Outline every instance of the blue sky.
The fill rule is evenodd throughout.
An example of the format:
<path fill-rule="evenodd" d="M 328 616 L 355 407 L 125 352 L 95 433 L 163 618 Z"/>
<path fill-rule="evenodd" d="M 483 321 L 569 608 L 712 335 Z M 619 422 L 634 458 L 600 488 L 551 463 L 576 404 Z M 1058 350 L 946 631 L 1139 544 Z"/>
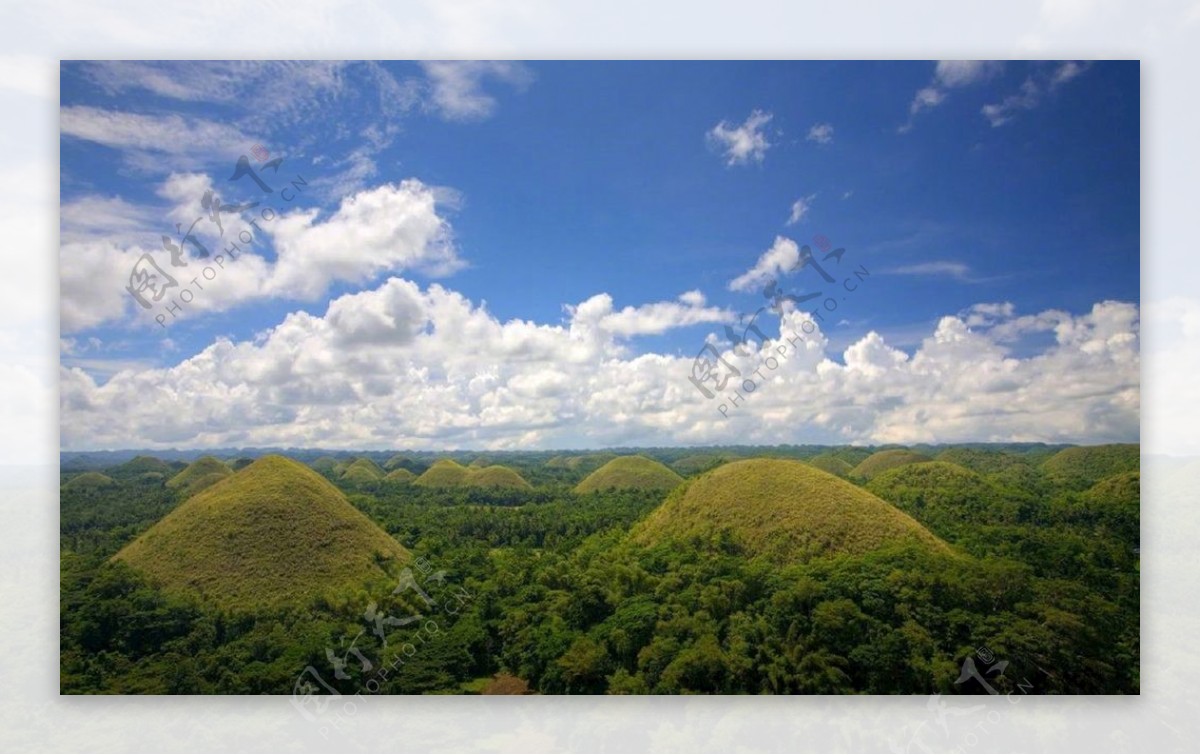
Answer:
<path fill-rule="evenodd" d="M 65 63 L 62 68 L 63 352 L 65 396 L 64 429 L 78 405 L 81 430 L 66 446 L 196 445 L 294 440 L 313 445 L 603 445 L 607 443 L 1137 439 L 1136 341 L 1139 294 L 1139 71 L 1137 62 L 928 62 L 168 64 Z M 268 341 L 291 314 L 308 313 L 308 339 L 341 327 L 326 310 L 368 301 L 395 278 L 406 282 L 408 323 L 387 309 L 389 361 L 360 368 L 383 376 L 406 370 L 447 403 L 444 414 L 408 421 L 411 384 L 351 384 L 244 385 L 258 410 L 222 426 L 216 397 L 188 397 L 190 421 L 114 420 L 130 393 L 173 384 L 200 367 L 228 372 L 236 361 L 277 358 Z M 761 258 L 781 238 L 809 245 L 818 233 L 846 251 L 839 266 L 869 268 L 870 281 L 821 326 L 826 342 L 757 396 L 771 395 L 730 424 L 686 389 L 691 360 L 706 341 L 720 344 L 723 324 L 765 303 L 760 285 L 730 286 L 757 266 L 797 295 L 822 288 L 812 269 L 774 275 Z M 233 203 L 257 197 L 248 181 L 228 182 L 235 160 L 257 143 L 284 160 L 277 175 L 308 181 L 292 202 L 262 200 L 305 220 L 257 234 L 253 264 L 215 279 L 183 318 L 163 329 L 124 292 L 129 264 L 199 209 L 204 187 Z M 1014 372 L 991 389 L 975 422 L 931 414 L 930 406 L 973 404 L 962 386 L 981 379 L 960 374 L 943 396 L 884 395 L 874 405 L 827 387 L 826 405 L 795 409 L 795 394 L 829 378 L 823 360 L 849 371 L 838 380 L 843 392 L 856 374 L 919 384 L 922 344 L 940 331 L 945 317 L 959 318 L 998 372 Z M 489 353 L 456 367 L 436 354 L 474 348 L 459 325 L 480 314 L 502 334 L 560 327 L 564 348 L 587 341 L 596 351 L 576 357 L 540 344 Z M 996 393 L 1031 394 L 1061 369 L 1114 369 L 1120 377 L 1107 386 L 1075 385 L 1076 404 L 1046 393 L 1038 399 L 1064 413 L 1040 429 L 1036 402 L 1019 423 Z M 560 366 L 589 360 L 641 388 L 630 404 L 597 405 L 598 390 Z M 1124 327 L 1134 340 L 1112 365 L 1080 362 Z M 379 210 L 328 223 L 362 191 L 379 201 Z M 586 333 L 583 315 L 596 307 L 625 316 L 600 325 L 602 344 Z M 636 370 L 661 357 L 660 371 L 684 389 L 662 388 Z M 378 397 L 385 405 L 369 430 L 350 417 Z M 363 226 L 378 229 L 383 216 L 396 225 L 384 238 L 363 245 Z M 480 373 L 498 382 L 476 396 L 467 384 Z M 312 276 L 278 274 L 285 256 Z M 866 361 L 856 368 L 843 352 L 856 345 Z M 443 310 L 442 295 L 459 300 L 457 314 Z M 333 361 L 353 364 L 361 355 L 339 351 Z M 605 427 L 616 411 L 627 432 Z M 603 293 L 612 305 L 583 305 Z M 314 406 L 336 406 L 317 421 Z"/>

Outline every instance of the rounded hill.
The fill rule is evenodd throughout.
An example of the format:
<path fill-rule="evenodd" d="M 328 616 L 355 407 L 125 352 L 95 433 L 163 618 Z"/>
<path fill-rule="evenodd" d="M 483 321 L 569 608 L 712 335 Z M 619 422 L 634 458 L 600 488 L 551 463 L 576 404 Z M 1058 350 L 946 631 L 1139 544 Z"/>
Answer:
<path fill-rule="evenodd" d="M 889 449 L 874 453 L 866 458 L 851 470 L 851 477 L 864 480 L 868 480 L 885 471 L 900 466 L 931 461 L 930 457 L 920 453 L 905 449 Z"/>
<path fill-rule="evenodd" d="M 533 487 L 520 475 L 509 467 L 494 465 L 480 468 L 474 467 L 465 467 L 449 458 L 438 461 L 415 480 L 414 484 L 430 487 L 445 488 L 473 487 L 484 488 L 500 488 L 529 490 Z"/>
<path fill-rule="evenodd" d="M 139 476 L 148 473 L 158 473 L 167 478 L 175 474 L 178 469 L 167 462 L 157 458 L 144 455 L 140 455 L 112 469 L 111 475 L 130 478 Z"/>
<path fill-rule="evenodd" d="M 630 536 L 633 543 L 648 546 L 666 542 L 710 541 L 719 537 L 730 537 L 735 546 L 751 557 L 761 557 L 776 563 L 793 563 L 824 555 L 865 553 L 885 546 L 912 543 L 947 552 L 948 546 L 909 516 L 869 492 L 800 461 L 777 459 L 753 459 L 730 463 L 693 480 L 673 492 L 662 505 L 635 527 Z"/>
<path fill-rule="evenodd" d="M 941 535 L 953 534 L 965 523 L 1012 523 L 1017 519 L 1019 502 L 1011 499 L 999 488 L 977 473 L 956 464 L 943 461 L 932 461 L 924 463 L 907 465 L 885 471 L 873 478 L 866 486 L 867 490 L 912 516 Z"/>
<path fill-rule="evenodd" d="M 383 478 L 385 474 L 383 469 L 372 460 L 365 458 L 359 458 L 347 466 L 340 476 L 341 480 L 348 482 L 361 484 L 377 481 Z"/>
<path fill-rule="evenodd" d="M 519 474 L 510 468 L 500 465 L 491 465 L 486 467 L 469 469 L 469 473 L 466 480 L 466 484 L 473 487 L 500 488 L 531 490 L 532 486 Z"/>
<path fill-rule="evenodd" d="M 587 493 L 609 489 L 667 490 L 676 488 L 684 480 L 678 474 L 659 462 L 642 456 L 624 456 L 611 460 L 589 475 L 573 489 L 578 493 Z"/>
<path fill-rule="evenodd" d="M 268 455 L 190 498 L 114 556 L 167 589 L 196 593 L 223 607 L 241 609 L 265 606 L 300 605 L 326 592 L 356 586 L 386 574 L 383 564 L 391 560 L 405 563 L 410 557 L 406 550 L 357 509 L 329 481 L 302 464 L 280 456 Z"/>
<path fill-rule="evenodd" d="M 166 486 L 176 490 L 186 497 L 196 494 L 205 488 L 230 475 L 234 472 L 228 465 L 212 456 L 203 456 L 190 464 L 183 470 L 166 482 Z"/>
<path fill-rule="evenodd" d="M 1095 446 L 1083 446 L 1064 449 L 1045 461 L 1041 468 L 1046 477 L 1053 483 L 1077 490 L 1083 490 L 1108 477 L 1140 469 L 1140 447 L 1136 444 L 1110 444 Z"/>
<path fill-rule="evenodd" d="M 469 472 L 466 467 L 450 459 L 441 459 L 431 466 L 415 480 L 414 484 L 429 487 L 457 487 L 463 485 Z"/>
<path fill-rule="evenodd" d="M 83 492 L 89 492 L 101 490 L 118 484 L 115 480 L 99 472 L 89 471 L 78 475 L 72 478 L 62 486 L 62 491 Z"/>
<path fill-rule="evenodd" d="M 386 475 L 385 479 L 394 482 L 399 482 L 410 483 L 416 479 L 417 475 L 408 469 L 401 467 L 394 469 Z"/>
<path fill-rule="evenodd" d="M 816 468 L 833 475 L 844 478 L 850 475 L 854 467 L 844 459 L 831 453 L 823 453 L 811 458 L 807 460 L 807 463 Z"/>

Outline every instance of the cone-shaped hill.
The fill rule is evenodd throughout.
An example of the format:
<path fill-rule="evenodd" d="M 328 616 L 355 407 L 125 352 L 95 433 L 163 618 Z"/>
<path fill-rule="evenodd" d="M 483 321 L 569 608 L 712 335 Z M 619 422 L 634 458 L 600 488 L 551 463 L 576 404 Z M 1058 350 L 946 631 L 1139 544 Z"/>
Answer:
<path fill-rule="evenodd" d="M 1044 462 L 1041 468 L 1046 477 L 1054 483 L 1077 490 L 1083 490 L 1108 477 L 1140 469 L 1140 447 L 1136 444 L 1111 444 L 1107 445 L 1068 448 L 1056 454 Z"/>
<path fill-rule="evenodd" d="M 519 474 L 510 468 L 500 465 L 492 465 L 480 468 L 469 468 L 466 484 L 473 487 L 500 488 L 531 490 L 532 486 Z"/>
<path fill-rule="evenodd" d="M 851 472 L 850 476 L 857 479 L 868 480 L 883 472 L 893 468 L 909 464 L 927 462 L 931 460 L 929 456 L 905 449 L 890 449 L 877 452 L 871 455 L 858 464 Z"/>
<path fill-rule="evenodd" d="M 85 492 L 89 492 L 96 491 L 116 485 L 118 483 L 111 478 L 99 472 L 89 471 L 78 475 L 72 478 L 62 486 L 62 491 Z"/>
<path fill-rule="evenodd" d="M 172 476 L 179 470 L 167 462 L 155 457 L 140 455 L 112 469 L 110 473 L 113 477 L 132 478 L 149 473 L 163 474 L 166 479 Z"/>
<path fill-rule="evenodd" d="M 408 562 L 410 553 L 353 506 L 336 487 L 305 465 L 277 455 L 269 455 L 190 498 L 114 556 L 168 590 L 198 593 L 222 607 L 240 609 L 262 606 L 300 605 L 327 591 L 353 587 L 385 574 L 381 561 Z"/>
<path fill-rule="evenodd" d="M 587 493 L 610 489 L 671 490 L 678 486 L 684 480 L 677 473 L 659 462 L 642 456 L 624 456 L 609 461 L 578 484 L 575 489 L 575 493 Z"/>
<path fill-rule="evenodd" d="M 417 478 L 416 474 L 405 468 L 399 467 L 394 469 L 386 475 L 385 479 L 394 482 L 398 482 L 411 483 Z"/>
<path fill-rule="evenodd" d="M 807 460 L 807 463 L 816 468 L 839 477 L 847 477 L 851 474 L 853 467 L 849 462 L 842 458 L 830 453 L 824 453 Z"/>
<path fill-rule="evenodd" d="M 948 552 L 949 547 L 908 515 L 853 484 L 799 461 L 780 459 L 753 459 L 729 463 L 686 483 L 668 496 L 666 501 L 631 531 L 630 540 L 636 545 L 650 546 L 666 542 L 686 542 L 696 537 L 706 540 L 726 533 L 749 557 L 761 557 L 778 564 L 800 562 L 827 554 L 858 554 L 897 544 L 913 543 Z"/>
<path fill-rule="evenodd" d="M 934 531 L 945 536 L 954 532 L 965 523 L 986 524 L 1014 523 L 1017 519 L 1020 501 L 1010 496 L 979 474 L 956 464 L 937 460 L 928 462 L 895 467 L 876 476 L 865 486 L 867 490 L 916 518 Z"/>
<path fill-rule="evenodd" d="M 527 490 L 532 489 L 531 485 L 515 471 L 505 466 L 494 465 L 481 468 L 465 467 L 449 458 L 438 461 L 413 482 L 415 484 L 427 487 L 443 488 L 470 487 L 520 489 Z"/>
<path fill-rule="evenodd" d="M 366 483 L 381 480 L 385 475 L 384 470 L 372 460 L 365 458 L 358 458 L 343 471 L 340 476 L 341 480 L 354 483 Z"/>
<path fill-rule="evenodd" d="M 463 485 L 469 473 L 466 467 L 450 459 L 443 459 L 436 462 L 431 466 L 415 480 L 415 484 L 430 487 L 457 487 Z"/>
<path fill-rule="evenodd" d="M 177 490 L 185 497 L 190 497 L 233 473 L 232 469 L 222 461 L 211 456 L 203 456 L 190 464 L 190 465 L 166 482 L 166 486 Z"/>

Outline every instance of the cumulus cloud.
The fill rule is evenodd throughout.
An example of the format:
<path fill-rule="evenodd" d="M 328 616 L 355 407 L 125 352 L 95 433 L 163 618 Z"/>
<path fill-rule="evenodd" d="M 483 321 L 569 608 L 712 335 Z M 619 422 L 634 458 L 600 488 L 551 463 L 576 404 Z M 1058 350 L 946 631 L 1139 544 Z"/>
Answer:
<path fill-rule="evenodd" d="M 736 126 L 723 120 L 710 130 L 707 136 L 710 144 L 722 152 L 727 166 L 744 165 L 753 162 L 761 163 L 765 157 L 766 151 L 772 146 L 764 132 L 765 127 L 773 119 L 773 114 L 755 109 L 742 124 Z"/>
<path fill-rule="evenodd" d="M 360 191 L 345 198 L 333 213 L 323 214 L 314 209 L 282 210 L 269 221 L 257 216 L 253 227 L 237 215 L 224 219 L 224 236 L 207 220 L 196 227 L 195 236 L 213 255 L 237 243 L 237 261 L 230 260 L 182 313 L 222 311 L 256 299 L 316 300 L 335 283 L 364 284 L 385 274 L 412 270 L 434 277 L 445 276 L 464 266 L 454 244 L 452 227 L 439 211 L 453 196 L 413 179 Z M 163 217 L 147 220 L 148 213 L 115 198 L 85 197 L 64 206 L 61 255 L 61 328 L 67 334 L 128 317 L 132 311 L 152 324 L 126 291 L 133 266 L 142 255 L 150 252 L 173 277 L 189 281 L 213 262 L 202 258 L 194 246 L 182 244 L 184 267 L 170 267 L 161 240 L 176 222 L 185 230 L 197 218 L 199 198 L 214 188 L 210 177 L 198 173 L 171 174 L 157 190 L 170 204 Z M 234 241 L 249 233 L 255 242 Z"/>
<path fill-rule="evenodd" d="M 1054 343 L 1018 358 L 996 332 L 1020 317 L 1008 306 L 982 305 L 968 314 L 944 317 L 912 354 L 894 348 L 875 332 L 863 336 L 841 354 L 832 353 L 819 329 L 790 344 L 805 315 L 790 311 L 752 354 L 725 348 L 720 355 L 750 376 L 760 367 L 762 382 L 724 419 L 717 406 L 730 402 L 735 385 L 707 400 L 689 381 L 693 357 L 629 352 L 623 339 L 711 317 L 697 298 L 615 310 L 610 297 L 599 295 L 572 307 L 562 325 L 498 320 L 484 308 L 437 284 L 424 288 L 396 277 L 371 290 L 337 298 L 321 316 L 295 312 L 252 342 L 222 339 L 170 368 L 122 370 L 101 385 L 80 368 L 61 368 L 62 439 L 67 449 L 143 446 L 283 445 L 359 448 L 430 447 L 532 448 L 737 442 L 1107 441 L 1139 438 L 1139 308 L 1129 303 L 1101 302 L 1083 314 L 1034 317 L 1022 327 L 1052 334 Z M 774 371 L 761 367 L 767 354 L 784 356 Z"/>
<path fill-rule="evenodd" d="M 817 123 L 810 128 L 807 134 L 806 139 L 822 145 L 832 143 L 834 135 L 834 127 L 828 123 Z"/>
<path fill-rule="evenodd" d="M 450 120 L 472 120 L 484 118 L 492 114 L 496 106 L 496 100 L 483 89 L 485 80 L 492 79 L 520 88 L 526 87 L 533 77 L 526 67 L 518 63 L 506 61 L 430 61 L 421 63 L 427 78 L 430 93 L 427 104 L 433 111 Z"/>
<path fill-rule="evenodd" d="M 1002 69 L 1002 63 L 995 61 L 963 60 L 942 60 L 937 63 L 931 81 L 914 95 L 909 107 L 909 117 L 907 122 L 899 129 L 903 132 L 911 129 L 916 116 L 923 111 L 934 108 L 944 102 L 950 90 L 972 85 L 990 78 Z"/>
<path fill-rule="evenodd" d="M 793 225 L 804 219 L 808 214 L 817 195 L 815 193 L 798 199 L 792 204 L 786 225 Z"/>

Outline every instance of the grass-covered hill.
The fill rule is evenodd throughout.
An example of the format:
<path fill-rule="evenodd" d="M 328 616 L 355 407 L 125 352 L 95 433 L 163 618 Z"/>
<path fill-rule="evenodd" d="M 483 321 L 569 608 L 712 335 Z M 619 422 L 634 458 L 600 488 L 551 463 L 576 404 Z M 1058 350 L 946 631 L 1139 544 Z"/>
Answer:
<path fill-rule="evenodd" d="M 212 456 L 203 456 L 193 462 L 180 472 L 166 482 L 166 486 L 176 490 L 185 497 L 189 497 L 234 473 L 227 464 Z"/>
<path fill-rule="evenodd" d="M 1012 524 L 1019 515 L 1019 503 L 1011 495 L 979 474 L 956 464 L 943 461 L 932 461 L 893 468 L 876 475 L 866 486 L 867 490 L 912 516 L 941 537 L 952 537 L 965 526 L 984 524 Z"/>
<path fill-rule="evenodd" d="M 1044 462 L 1040 469 L 1051 483 L 1075 490 L 1083 490 L 1106 478 L 1126 472 L 1138 471 L 1140 467 L 1140 447 L 1136 444 L 1112 444 L 1108 445 L 1075 447 L 1062 450 Z"/>
<path fill-rule="evenodd" d="M 115 480 L 101 473 L 92 471 L 80 474 L 67 481 L 62 487 L 63 491 L 84 492 L 90 492 L 102 490 L 119 484 Z"/>
<path fill-rule="evenodd" d="M 657 490 L 668 491 L 678 486 L 684 479 L 660 462 L 641 456 L 624 456 L 609 461 L 578 484 L 575 489 L 575 493 L 588 493 L 606 490 Z"/>
<path fill-rule="evenodd" d="M 173 476 L 182 466 L 177 467 L 158 458 L 142 455 L 109 470 L 110 476 L 120 479 L 132 479 L 148 473 L 162 474 L 166 480 Z"/>
<path fill-rule="evenodd" d="M 723 455 L 707 454 L 693 454 L 681 458 L 673 462 L 671 466 L 677 473 L 686 477 L 706 472 L 732 460 L 732 458 Z"/>
<path fill-rule="evenodd" d="M 533 488 L 518 473 L 507 467 L 496 465 L 485 467 L 466 467 L 450 459 L 441 459 L 413 481 L 417 485 L 434 488 L 460 488 L 465 487 L 488 488 L 502 488 L 528 490 Z"/>
<path fill-rule="evenodd" d="M 649 546 L 665 543 L 711 542 L 725 538 L 748 556 L 764 558 L 774 563 L 794 563 L 825 555 L 860 554 L 887 546 L 913 543 L 949 553 L 949 547 L 908 515 L 870 493 L 846 481 L 799 461 L 776 459 L 753 459 L 730 463 L 686 483 L 670 494 L 665 502 L 632 530 L 630 538 L 634 544 Z"/>
<path fill-rule="evenodd" d="M 415 484 L 427 487 L 458 487 L 464 485 L 469 472 L 466 467 L 450 459 L 441 459 L 431 466 L 414 481 Z"/>
<path fill-rule="evenodd" d="M 310 467 L 323 474 L 332 474 L 334 469 L 338 466 L 339 460 L 334 457 L 326 455 L 327 456 L 321 456 L 309 463 Z"/>
<path fill-rule="evenodd" d="M 1140 528 L 1140 471 L 1129 471 L 1102 480 L 1081 493 L 1069 495 L 1056 501 L 1056 513 L 1070 522 L 1101 530 L 1103 534 L 1110 534 L 1120 539 L 1132 548 L 1138 547 Z"/>
<path fill-rule="evenodd" d="M 855 467 L 843 458 L 831 453 L 823 453 L 809 459 L 806 461 L 811 465 L 821 470 L 839 477 L 845 478 L 849 476 Z"/>
<path fill-rule="evenodd" d="M 905 465 L 931 461 L 930 457 L 920 453 L 905 449 L 889 449 L 880 451 L 870 455 L 853 468 L 850 476 L 855 479 L 870 480 L 879 474 L 893 468 Z"/>
<path fill-rule="evenodd" d="M 469 468 L 466 483 L 469 487 L 501 488 L 531 490 L 532 486 L 515 471 L 507 467 L 499 465 L 493 465 L 480 468 Z"/>
<path fill-rule="evenodd" d="M 406 468 L 398 467 L 389 472 L 384 479 L 391 481 L 396 482 L 412 483 L 417 478 L 416 474 Z"/>
<path fill-rule="evenodd" d="M 358 484 L 373 482 L 383 479 L 386 474 L 382 468 L 372 460 L 365 458 L 358 458 L 346 467 L 339 478 L 346 482 Z"/>
<path fill-rule="evenodd" d="M 556 456 L 546 462 L 546 467 L 567 469 L 585 474 L 590 473 L 617 457 L 616 453 L 606 452 L 595 453 L 571 456 Z"/>
<path fill-rule="evenodd" d="M 245 609 L 261 606 L 302 605 L 328 591 L 354 587 L 386 573 L 382 563 L 409 561 L 409 553 L 350 503 L 338 489 L 310 468 L 282 456 L 265 456 L 184 502 L 113 557 L 170 591 L 196 593 L 226 609 Z"/>
<path fill-rule="evenodd" d="M 999 451 L 983 450 L 965 447 L 954 447 L 943 450 L 934 457 L 939 461 L 949 462 L 983 475 L 997 474 L 1016 466 L 1028 466 L 1029 458 L 1025 456 Z"/>

